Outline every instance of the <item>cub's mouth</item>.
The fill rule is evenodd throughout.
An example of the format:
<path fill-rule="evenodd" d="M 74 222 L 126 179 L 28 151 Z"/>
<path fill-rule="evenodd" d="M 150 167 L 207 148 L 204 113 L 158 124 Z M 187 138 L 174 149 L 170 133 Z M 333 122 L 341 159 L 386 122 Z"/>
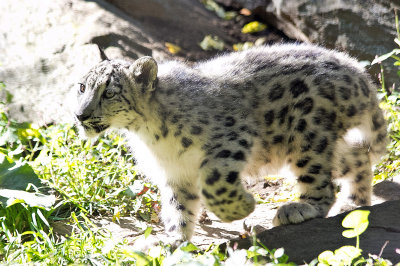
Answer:
<path fill-rule="evenodd" d="M 94 134 L 99 134 L 103 132 L 111 126 L 107 124 L 103 124 L 99 122 L 78 122 L 78 123 L 83 129 L 86 135 L 90 136 Z"/>

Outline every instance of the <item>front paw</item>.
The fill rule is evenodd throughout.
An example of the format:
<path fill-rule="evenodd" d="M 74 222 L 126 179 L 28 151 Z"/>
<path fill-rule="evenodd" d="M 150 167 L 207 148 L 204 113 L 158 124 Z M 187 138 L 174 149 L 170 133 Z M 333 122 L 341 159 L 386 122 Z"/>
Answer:
<path fill-rule="evenodd" d="M 296 203 L 291 203 L 281 206 L 278 210 L 276 215 L 273 220 L 273 225 L 276 226 L 288 224 L 294 224 L 303 222 L 307 220 L 322 216 L 318 210 L 313 206 L 307 203 L 294 202 Z"/>

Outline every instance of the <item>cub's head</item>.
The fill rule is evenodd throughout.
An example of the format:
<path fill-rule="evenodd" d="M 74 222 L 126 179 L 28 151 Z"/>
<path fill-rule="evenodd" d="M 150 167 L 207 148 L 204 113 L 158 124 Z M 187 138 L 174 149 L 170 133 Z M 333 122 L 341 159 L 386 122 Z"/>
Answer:
<path fill-rule="evenodd" d="M 149 57 L 141 57 L 132 64 L 121 60 L 104 60 L 89 71 L 76 86 L 77 103 L 74 112 L 76 123 L 83 129 L 84 133 L 87 137 L 95 137 L 110 127 L 117 128 L 126 127 L 138 120 L 141 115 L 140 107 L 154 88 L 157 75 L 157 64 L 153 58 Z"/>

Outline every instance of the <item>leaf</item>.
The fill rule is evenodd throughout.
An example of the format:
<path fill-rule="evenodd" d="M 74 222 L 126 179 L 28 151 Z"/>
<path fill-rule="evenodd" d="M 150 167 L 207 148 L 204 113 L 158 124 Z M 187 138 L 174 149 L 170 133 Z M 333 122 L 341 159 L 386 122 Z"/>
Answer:
<path fill-rule="evenodd" d="M 282 248 L 278 248 L 274 253 L 274 257 L 277 258 L 279 258 L 283 256 L 284 254 L 284 249 Z"/>
<path fill-rule="evenodd" d="M 332 262 L 336 262 L 335 257 L 333 252 L 329 250 L 322 252 L 318 257 L 318 261 L 326 265 L 333 265 Z"/>
<path fill-rule="evenodd" d="M 199 45 L 202 49 L 207 51 L 210 50 L 223 50 L 224 48 L 224 42 L 216 36 L 206 35 Z"/>
<path fill-rule="evenodd" d="M 358 257 L 361 256 L 361 251 L 360 249 L 353 246 L 343 246 L 336 250 L 335 251 L 335 258 L 346 265 L 350 265 L 353 260 Z"/>
<path fill-rule="evenodd" d="M 165 42 L 165 45 L 170 53 L 173 54 L 177 54 L 183 49 L 177 45 L 167 42 Z"/>
<path fill-rule="evenodd" d="M 150 225 L 149 227 L 147 227 L 144 233 L 145 238 L 147 238 L 151 233 L 153 229 Z"/>
<path fill-rule="evenodd" d="M 377 64 L 375 63 L 380 63 L 385 60 L 392 56 L 392 55 L 400 53 L 400 49 L 394 49 L 394 50 L 386 54 L 380 56 L 374 59 L 371 64 L 372 65 Z"/>
<path fill-rule="evenodd" d="M 41 187 L 42 185 L 38 177 L 33 170 L 28 164 L 16 163 L 12 161 L 12 159 L 5 157 L 2 162 L 0 160 L 0 188 L 18 190 L 26 190 L 27 186 L 31 183 L 37 187 Z"/>
<path fill-rule="evenodd" d="M 193 244 L 189 242 L 184 242 L 180 247 L 181 250 L 186 252 L 190 252 L 195 251 L 200 249 Z"/>
<path fill-rule="evenodd" d="M 141 180 L 135 180 L 132 185 L 128 186 L 128 187 L 124 192 L 127 196 L 134 197 L 138 196 L 145 188 L 146 190 L 145 182 Z"/>
<path fill-rule="evenodd" d="M 260 22 L 256 21 L 253 21 L 243 26 L 242 31 L 242 33 L 253 33 L 262 31 L 266 29 L 267 27 L 268 26 Z"/>
<path fill-rule="evenodd" d="M 25 203 L 32 207 L 36 207 L 51 208 L 55 202 L 55 195 L 46 195 L 38 193 L 32 193 L 24 191 L 32 184 L 36 187 L 41 187 L 42 185 L 39 178 L 28 164 L 15 163 L 9 157 L 4 157 L 2 162 L 0 164 L 0 201 L 6 208 L 17 203 Z"/>
<path fill-rule="evenodd" d="M 368 217 L 370 213 L 370 211 L 366 210 L 356 210 L 351 212 L 344 218 L 342 222 L 342 226 L 346 228 L 351 228 L 353 229 L 343 231 L 342 235 L 347 238 L 352 238 L 358 236 L 364 232 L 367 228 L 369 224 Z"/>
<path fill-rule="evenodd" d="M 41 207 L 46 209 L 50 209 L 55 203 L 55 195 L 46 195 L 38 193 L 32 193 L 24 191 L 18 190 L 0 189 L 0 201 L 5 207 L 9 207 L 15 204 L 20 203 L 25 203 L 31 207 Z"/>

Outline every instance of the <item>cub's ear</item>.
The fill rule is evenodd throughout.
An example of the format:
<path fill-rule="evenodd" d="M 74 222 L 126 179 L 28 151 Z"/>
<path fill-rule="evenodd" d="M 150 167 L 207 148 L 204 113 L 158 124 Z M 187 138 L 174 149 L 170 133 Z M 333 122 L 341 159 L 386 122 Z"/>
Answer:
<path fill-rule="evenodd" d="M 137 83 L 141 83 L 145 86 L 147 87 L 147 86 L 155 81 L 157 77 L 158 67 L 156 62 L 152 57 L 146 56 L 147 57 L 142 57 L 136 60 L 129 68 L 129 72 L 130 72 Z"/>

